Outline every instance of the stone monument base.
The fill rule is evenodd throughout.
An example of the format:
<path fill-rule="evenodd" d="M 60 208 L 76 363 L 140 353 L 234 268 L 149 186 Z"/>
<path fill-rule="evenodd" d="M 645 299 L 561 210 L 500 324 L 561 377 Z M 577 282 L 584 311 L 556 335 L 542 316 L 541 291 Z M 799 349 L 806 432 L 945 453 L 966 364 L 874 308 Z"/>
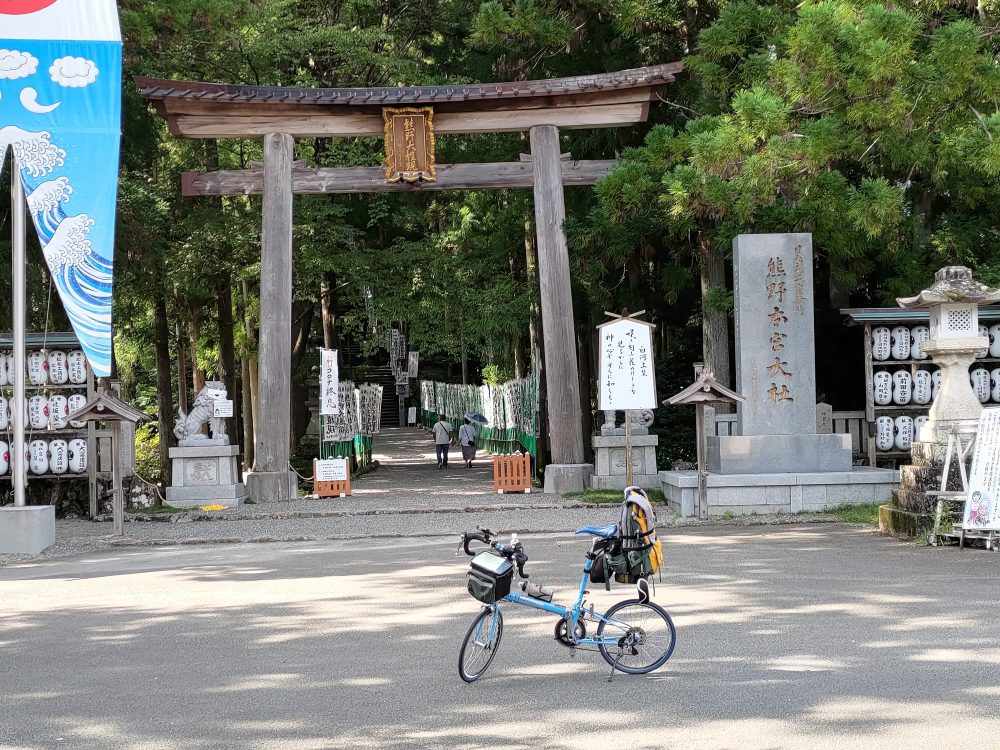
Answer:
<path fill-rule="evenodd" d="M 803 511 L 820 511 L 843 505 L 853 505 L 887 501 L 898 482 L 898 472 L 894 470 L 857 467 L 845 472 L 809 472 L 764 474 L 760 473 L 726 475 L 710 473 L 707 478 L 708 515 L 719 515 L 727 512 L 737 515 L 782 513 L 795 513 Z M 693 517 L 696 513 L 698 472 L 692 471 L 663 471 L 659 473 L 663 493 L 671 508 L 684 517 Z"/>
<path fill-rule="evenodd" d="M 596 470 L 591 479 L 591 488 L 596 489 L 613 489 L 624 490 L 626 486 L 626 442 L 625 435 L 615 435 L 592 436 L 592 444 L 595 450 Z M 656 447 L 658 443 L 658 435 L 632 435 L 633 485 L 644 488 L 659 488 L 660 483 L 656 466 Z"/>
<path fill-rule="evenodd" d="M 852 472 L 852 449 L 849 434 L 798 434 L 792 435 L 711 436 L 707 437 L 707 468 L 710 473 L 730 475 L 745 474 L 810 473 L 821 472 Z"/>
<path fill-rule="evenodd" d="M 275 501 L 288 501 L 298 498 L 298 481 L 296 475 L 290 471 L 267 472 L 253 471 L 246 476 L 247 495 L 256 503 Z"/>
<path fill-rule="evenodd" d="M 171 448 L 169 454 L 172 461 L 172 482 L 166 493 L 166 502 L 175 507 L 198 507 L 209 505 L 237 506 L 243 502 L 246 496 L 239 465 L 239 446 L 227 445 L 201 445 Z"/>
<path fill-rule="evenodd" d="M 594 470 L 592 464 L 551 464 L 545 467 L 543 493 L 548 494 L 558 494 L 562 495 L 573 492 L 584 492 L 590 484 L 590 478 Z"/>
<path fill-rule="evenodd" d="M 38 554 L 55 543 L 55 507 L 50 505 L 43 506 L 11 506 L 0 508 L 0 553 L 29 554 Z"/>

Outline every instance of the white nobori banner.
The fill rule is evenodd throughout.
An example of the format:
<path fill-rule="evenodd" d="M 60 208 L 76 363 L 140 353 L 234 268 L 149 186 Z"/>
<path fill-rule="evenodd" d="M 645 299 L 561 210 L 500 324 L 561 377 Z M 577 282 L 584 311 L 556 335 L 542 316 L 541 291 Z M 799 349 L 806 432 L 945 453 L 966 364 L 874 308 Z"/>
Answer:
<path fill-rule="evenodd" d="M 598 327 L 600 338 L 600 410 L 628 410 L 653 409 L 656 405 L 655 380 L 651 338 L 652 324 L 627 317 L 606 323 Z"/>
<path fill-rule="evenodd" d="M 330 349 L 321 349 L 320 401 L 320 414 L 328 416 L 337 415 L 339 411 L 339 382 L 338 351 Z"/>

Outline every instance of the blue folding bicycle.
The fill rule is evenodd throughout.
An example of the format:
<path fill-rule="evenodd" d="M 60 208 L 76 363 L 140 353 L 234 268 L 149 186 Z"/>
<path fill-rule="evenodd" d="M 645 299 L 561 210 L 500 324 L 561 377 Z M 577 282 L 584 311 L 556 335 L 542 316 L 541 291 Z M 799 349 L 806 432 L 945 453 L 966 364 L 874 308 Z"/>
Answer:
<path fill-rule="evenodd" d="M 564 646 L 576 650 L 597 650 L 612 667 L 610 681 L 616 669 L 629 674 L 645 674 L 660 668 L 672 655 L 676 639 L 675 627 L 667 611 L 650 600 L 648 581 L 639 579 L 637 598 L 619 601 L 604 613 L 595 610 L 593 604 L 586 606 L 585 599 L 595 560 L 618 540 L 618 524 L 599 527 L 588 526 L 578 529 L 576 533 L 593 535 L 592 544 L 587 554 L 577 598 L 573 606 L 565 607 L 551 603 L 552 591 L 527 580 L 524 566 L 528 558 L 514 534 L 509 545 L 494 541 L 495 534 L 487 529 L 463 533 L 459 548 L 474 557 L 468 576 L 469 593 L 486 605 L 469 627 L 462 644 L 459 656 L 459 673 L 464 681 L 472 683 L 484 674 L 494 659 L 503 633 L 503 617 L 500 602 L 510 602 L 551 613 L 560 617 L 555 626 L 555 639 Z M 477 554 L 468 548 L 474 540 L 490 547 Z M 515 567 L 521 580 L 517 591 L 511 591 Z"/>

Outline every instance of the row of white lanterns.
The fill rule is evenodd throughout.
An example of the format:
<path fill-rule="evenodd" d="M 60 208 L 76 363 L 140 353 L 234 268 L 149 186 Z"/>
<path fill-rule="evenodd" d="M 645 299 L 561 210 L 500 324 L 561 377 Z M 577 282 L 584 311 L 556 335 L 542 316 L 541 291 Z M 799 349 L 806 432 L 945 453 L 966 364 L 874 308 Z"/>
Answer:
<path fill-rule="evenodd" d="M 86 472 L 88 459 L 86 440 L 79 438 L 67 441 L 58 439 L 50 441 L 34 440 L 29 443 L 25 455 L 28 472 L 35 475 L 45 475 L 82 474 Z M 0 441 L 0 475 L 6 475 L 10 470 L 10 448 L 8 442 Z"/>
<path fill-rule="evenodd" d="M 929 337 L 929 328 L 925 326 L 917 326 L 911 329 L 905 326 L 898 326 L 892 329 L 883 326 L 872 329 L 872 356 L 875 361 L 898 360 L 926 360 L 929 356 L 922 350 L 922 345 Z M 979 351 L 976 356 L 981 359 L 987 357 L 1000 358 L 1000 323 L 988 327 L 979 324 L 979 337 L 989 338 L 989 348 Z"/>
<path fill-rule="evenodd" d="M 922 369 L 912 374 L 904 369 L 892 373 L 883 370 L 873 373 L 873 400 L 876 405 L 883 406 L 893 403 L 900 405 L 911 404 L 927 405 L 937 397 L 942 381 L 942 374 L 940 370 L 930 371 Z M 981 403 L 994 402 L 1000 403 L 1000 368 L 988 371 L 980 366 L 970 371 L 970 381 L 974 392 Z"/>
<path fill-rule="evenodd" d="M 54 350 L 49 352 L 33 351 L 27 357 L 27 374 L 29 383 L 34 386 L 73 384 L 86 384 L 88 363 L 84 351 L 74 350 L 69 352 Z M 12 352 L 0 350 L 0 386 L 13 385 L 16 368 L 16 361 Z"/>
<path fill-rule="evenodd" d="M 877 449 L 881 451 L 888 451 L 894 448 L 901 451 L 909 450 L 912 444 L 915 435 L 927 420 L 927 416 L 919 416 L 915 418 L 906 415 L 894 418 L 887 416 L 881 416 L 876 419 L 876 431 L 875 440 Z"/>
<path fill-rule="evenodd" d="M 24 406 L 25 422 L 28 428 L 33 430 L 54 429 L 65 429 L 68 425 L 73 428 L 84 428 L 87 423 L 68 420 L 68 415 L 79 410 L 86 404 L 86 395 L 77 393 L 67 396 L 56 394 L 48 397 L 39 394 L 26 399 Z M 0 430 L 12 429 L 13 400 L 0 395 Z"/>

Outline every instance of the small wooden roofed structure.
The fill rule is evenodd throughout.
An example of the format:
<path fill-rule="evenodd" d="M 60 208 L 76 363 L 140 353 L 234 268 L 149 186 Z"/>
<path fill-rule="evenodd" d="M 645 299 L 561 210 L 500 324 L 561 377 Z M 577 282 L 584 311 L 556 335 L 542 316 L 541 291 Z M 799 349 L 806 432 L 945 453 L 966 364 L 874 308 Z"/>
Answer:
<path fill-rule="evenodd" d="M 679 62 L 615 72 L 558 79 L 482 84 L 450 84 L 435 86 L 389 88 L 300 88 L 233 85 L 135 77 L 141 95 L 153 104 L 175 135 L 190 138 L 236 138 L 261 137 L 274 132 L 288 133 L 294 137 L 326 137 L 381 136 L 383 132 L 382 108 L 389 107 L 433 106 L 437 134 L 525 131 L 537 125 L 551 125 L 565 130 L 625 126 L 646 121 L 650 104 L 684 67 Z"/>
<path fill-rule="evenodd" d="M 255 467 L 247 479 L 247 491 L 254 499 L 288 499 L 296 494 L 295 476 L 289 471 L 290 421 L 290 328 L 292 273 L 292 198 L 295 194 L 529 187 L 533 188 L 546 379 L 559 386 L 548 389 L 547 409 L 553 476 L 561 464 L 571 476 L 583 476 L 584 440 L 565 218 L 564 185 L 591 185 L 613 168 L 615 160 L 571 162 L 561 152 L 559 130 L 630 126 L 647 120 L 650 105 L 684 68 L 679 62 L 623 71 L 549 80 L 391 88 L 304 89 L 188 82 L 136 77 L 137 87 L 178 136 L 190 138 L 263 138 L 263 168 L 184 175 L 184 191 L 187 196 L 262 194 L 261 329 L 259 344 L 259 423 L 268 427 L 255 435 Z M 401 109 L 428 109 L 437 135 L 528 131 L 531 154 L 514 163 L 437 165 L 437 182 L 387 182 L 382 168 L 309 169 L 294 162 L 294 137 L 384 136 L 387 115 Z"/>

